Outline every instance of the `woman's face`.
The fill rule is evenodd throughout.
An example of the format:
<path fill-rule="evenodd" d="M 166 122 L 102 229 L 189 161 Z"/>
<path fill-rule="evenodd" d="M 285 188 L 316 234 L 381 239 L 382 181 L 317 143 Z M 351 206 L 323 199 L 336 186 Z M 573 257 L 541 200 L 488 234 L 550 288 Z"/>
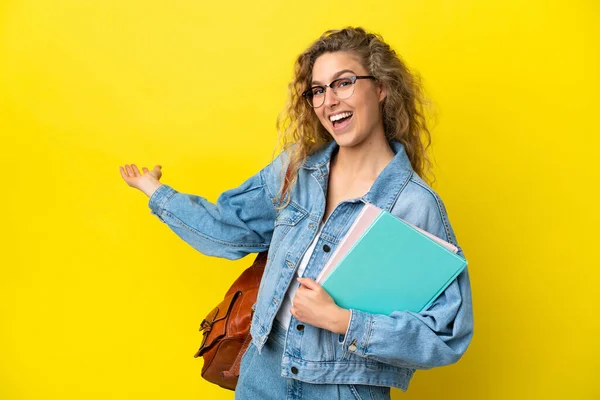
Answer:
<path fill-rule="evenodd" d="M 384 136 L 380 104 L 385 99 L 385 90 L 376 81 L 368 79 L 358 79 L 354 84 L 354 93 L 346 99 L 339 99 L 328 86 L 325 90 L 325 97 L 323 105 L 313 109 L 321 123 L 330 134 L 340 147 L 355 147 L 374 135 L 380 134 Z M 311 87 L 328 84 L 341 77 L 370 75 L 353 53 L 345 52 L 323 53 L 317 58 L 313 66 Z M 335 121 L 340 115 L 347 118 Z"/>

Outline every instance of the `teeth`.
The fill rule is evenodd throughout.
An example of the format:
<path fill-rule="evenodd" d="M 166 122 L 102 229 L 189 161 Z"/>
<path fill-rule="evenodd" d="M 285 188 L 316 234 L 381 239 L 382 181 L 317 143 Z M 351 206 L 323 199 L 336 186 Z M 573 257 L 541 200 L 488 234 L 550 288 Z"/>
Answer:
<path fill-rule="evenodd" d="M 347 117 L 351 116 L 353 114 L 350 112 L 344 112 L 342 113 L 330 116 L 329 118 L 331 122 L 334 122 Z"/>

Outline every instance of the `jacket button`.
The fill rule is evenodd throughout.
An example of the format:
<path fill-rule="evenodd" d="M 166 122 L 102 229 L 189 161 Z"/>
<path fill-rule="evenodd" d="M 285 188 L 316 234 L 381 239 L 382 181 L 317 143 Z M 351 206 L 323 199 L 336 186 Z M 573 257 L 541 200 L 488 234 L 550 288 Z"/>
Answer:
<path fill-rule="evenodd" d="M 348 347 L 349 351 L 354 352 L 358 349 L 357 348 L 356 345 L 352 344 Z"/>
<path fill-rule="evenodd" d="M 296 325 L 298 326 L 296 327 L 298 331 L 303 331 L 304 329 L 304 325 L 302 324 L 298 324 L 300 325 Z"/>
<path fill-rule="evenodd" d="M 325 252 L 329 252 L 331 250 L 330 245 L 329 247 L 326 243 L 323 247 L 323 249 Z"/>
<path fill-rule="evenodd" d="M 293 374 L 297 374 L 298 373 L 298 369 L 295 367 L 291 367 L 291 371 Z"/>

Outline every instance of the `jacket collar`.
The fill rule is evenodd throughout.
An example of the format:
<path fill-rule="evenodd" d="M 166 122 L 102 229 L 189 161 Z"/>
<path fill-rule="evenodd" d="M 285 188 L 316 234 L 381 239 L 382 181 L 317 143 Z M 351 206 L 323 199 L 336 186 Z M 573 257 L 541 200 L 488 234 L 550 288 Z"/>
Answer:
<path fill-rule="evenodd" d="M 339 147 L 335 141 L 331 140 L 330 142 L 326 144 L 315 152 L 307 157 L 302 167 L 306 169 L 318 169 L 322 167 L 329 162 L 335 150 Z"/>
<path fill-rule="evenodd" d="M 414 173 L 411 165 L 403 145 L 399 141 L 391 140 L 390 144 L 395 154 L 393 158 L 379 175 L 368 192 L 359 199 L 365 202 L 373 204 L 390 212 L 402 190 L 406 185 Z M 318 175 L 323 186 L 327 185 L 329 170 L 329 162 L 335 150 L 340 146 L 333 140 L 312 154 L 308 156 L 301 168 L 317 170 L 313 175 Z"/>

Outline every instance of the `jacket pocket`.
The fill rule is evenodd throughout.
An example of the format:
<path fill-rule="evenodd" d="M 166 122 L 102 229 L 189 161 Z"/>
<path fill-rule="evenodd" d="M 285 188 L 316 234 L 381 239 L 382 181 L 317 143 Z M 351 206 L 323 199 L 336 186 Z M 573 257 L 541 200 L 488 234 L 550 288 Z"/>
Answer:
<path fill-rule="evenodd" d="M 291 201 L 286 208 L 280 211 L 275 220 L 275 227 L 282 225 L 294 226 L 304 218 L 308 213 L 304 208 L 297 203 L 293 201 Z"/>

